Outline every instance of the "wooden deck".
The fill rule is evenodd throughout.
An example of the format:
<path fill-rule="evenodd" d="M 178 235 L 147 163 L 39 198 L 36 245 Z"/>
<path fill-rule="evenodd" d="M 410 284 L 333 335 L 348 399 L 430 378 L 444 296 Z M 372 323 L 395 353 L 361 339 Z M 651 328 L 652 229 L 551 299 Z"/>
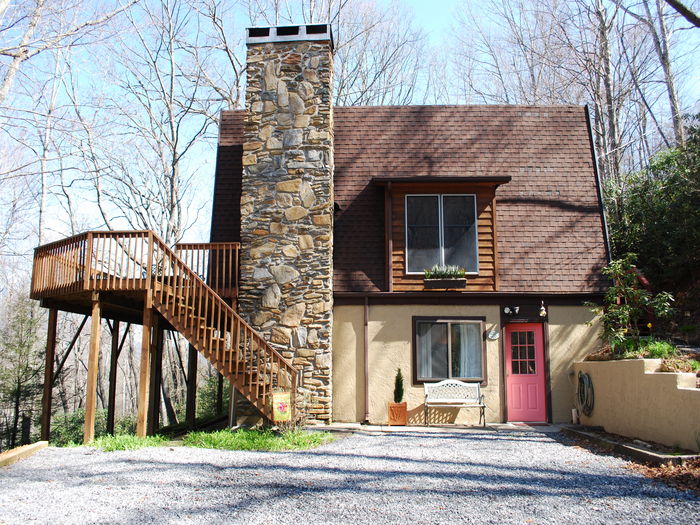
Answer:
<path fill-rule="evenodd" d="M 156 330 L 175 330 L 182 334 L 196 350 L 202 353 L 265 417 L 272 417 L 269 403 L 273 389 L 296 390 L 297 371 L 235 312 L 238 269 L 238 243 L 214 243 L 180 244 L 173 251 L 151 231 L 110 231 L 106 232 L 89 232 L 38 247 L 35 251 L 31 295 L 47 308 L 93 316 L 89 363 L 98 362 L 100 318 L 104 318 L 143 325 L 142 351 L 137 434 L 145 436 L 148 400 L 148 388 L 154 341 L 161 339 Z M 88 417 L 95 408 L 90 394 L 97 379 L 88 365 Z M 50 392 L 45 392 L 44 411 L 50 408 Z M 52 351 L 47 343 L 47 363 L 53 364 Z M 92 438 L 87 433 L 84 440 L 88 441 Z M 49 322 L 56 323 L 54 314 Z"/>

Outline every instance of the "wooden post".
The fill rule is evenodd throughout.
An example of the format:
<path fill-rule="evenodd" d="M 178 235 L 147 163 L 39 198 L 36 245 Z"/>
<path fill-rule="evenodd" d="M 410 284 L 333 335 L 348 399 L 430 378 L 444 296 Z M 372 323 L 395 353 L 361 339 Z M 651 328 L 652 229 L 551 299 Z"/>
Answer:
<path fill-rule="evenodd" d="M 41 440 L 48 441 L 50 436 L 51 410 L 52 400 L 52 391 L 54 379 L 54 367 L 57 325 L 57 309 L 50 309 L 49 312 L 45 361 L 45 367 L 44 386 L 42 402 L 41 435 Z"/>
<path fill-rule="evenodd" d="M 101 307 L 98 294 L 93 292 L 92 299 L 91 330 L 90 337 L 87 381 L 86 390 L 86 404 L 84 430 L 84 445 L 93 441 L 95 430 L 95 416 L 97 396 L 98 362 L 100 345 L 101 327 Z"/>
<path fill-rule="evenodd" d="M 159 427 L 159 420 L 161 400 L 162 367 L 163 349 L 163 330 L 160 326 L 159 317 L 155 316 L 153 320 L 153 326 L 154 340 L 152 341 L 150 387 L 150 395 L 147 426 L 147 435 L 155 435 Z"/>
<path fill-rule="evenodd" d="M 238 426 L 238 413 L 237 409 L 238 401 L 238 392 L 232 383 L 231 388 L 231 393 L 229 402 L 228 419 L 228 427 L 233 428 Z"/>
<path fill-rule="evenodd" d="M 223 413 L 223 375 L 219 373 L 217 380 L 217 384 L 216 403 L 215 410 L 217 415 Z"/>
<path fill-rule="evenodd" d="M 195 424 L 196 414 L 197 373 L 198 369 L 198 353 L 195 347 L 190 344 L 188 354 L 187 390 L 186 395 L 186 423 L 188 428 L 193 428 Z"/>
<path fill-rule="evenodd" d="M 138 437 L 145 437 L 147 430 L 147 423 L 149 392 L 150 361 L 151 343 L 151 333 L 153 317 L 152 304 L 152 291 L 148 289 L 144 304 L 143 321 L 140 366 L 139 385 L 136 433 Z"/>
<path fill-rule="evenodd" d="M 108 406 L 107 419 L 107 433 L 114 435 L 115 417 L 116 387 L 117 379 L 117 369 L 119 354 L 119 337 L 120 321 L 116 319 L 113 324 L 112 335 L 110 360 L 109 381 Z"/>

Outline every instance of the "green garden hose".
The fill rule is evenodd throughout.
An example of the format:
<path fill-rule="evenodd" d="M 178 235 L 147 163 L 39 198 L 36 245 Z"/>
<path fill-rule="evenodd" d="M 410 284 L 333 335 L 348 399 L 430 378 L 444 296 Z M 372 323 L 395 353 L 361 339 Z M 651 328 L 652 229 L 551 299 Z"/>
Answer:
<path fill-rule="evenodd" d="M 594 404 L 594 391 L 592 381 L 589 375 L 583 372 L 579 372 L 578 377 L 577 398 L 577 407 L 580 413 L 582 413 L 587 416 L 590 416 L 593 410 Z"/>

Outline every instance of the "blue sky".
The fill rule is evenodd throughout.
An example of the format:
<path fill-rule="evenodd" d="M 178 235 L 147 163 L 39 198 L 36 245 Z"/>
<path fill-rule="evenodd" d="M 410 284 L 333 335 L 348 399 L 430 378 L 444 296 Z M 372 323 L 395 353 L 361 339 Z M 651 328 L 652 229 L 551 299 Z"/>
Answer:
<path fill-rule="evenodd" d="M 436 44 L 440 42 L 444 33 L 450 29 L 454 11 L 461 5 L 465 5 L 468 0 L 404 0 L 401 2 L 414 11 L 416 20 L 423 28 L 429 36 L 431 43 Z"/>

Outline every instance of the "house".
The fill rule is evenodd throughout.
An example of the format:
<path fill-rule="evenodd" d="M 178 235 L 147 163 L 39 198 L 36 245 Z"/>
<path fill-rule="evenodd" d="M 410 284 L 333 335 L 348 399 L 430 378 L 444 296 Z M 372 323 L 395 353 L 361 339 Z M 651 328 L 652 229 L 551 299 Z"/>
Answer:
<path fill-rule="evenodd" d="M 210 243 L 167 245 L 152 232 L 88 232 L 36 248 L 31 296 L 50 309 L 41 438 L 49 438 L 53 383 L 63 364 L 54 367 L 58 310 L 79 313 L 91 318 L 84 441 L 93 439 L 101 319 L 112 319 L 108 427 L 113 427 L 121 323 L 142 324 L 137 429 L 139 436 L 157 431 L 164 330 L 177 331 L 189 341 L 187 420 L 193 424 L 198 352 L 208 359 L 248 402 L 269 419 L 274 391 L 291 391 L 308 422 L 346 421 L 384 423 L 397 368 L 404 372 L 410 423 L 423 424 L 423 383 L 451 377 L 481 383 L 486 397 L 486 421 L 567 422 L 573 403 L 573 362 L 599 346 L 596 323 L 584 302 L 601 300 L 606 284 L 601 272 L 609 253 L 587 108 L 571 106 L 480 106 L 332 107 L 333 44 L 329 25 L 312 25 L 248 29 L 246 110 L 224 112 L 221 117 Z M 423 271 L 436 265 L 457 265 L 466 271 L 466 280 L 427 281 Z M 446 408 L 436 415 L 438 422 L 472 423 L 476 414 Z"/>
<path fill-rule="evenodd" d="M 600 271 L 609 257 L 587 108 L 574 106 L 443 106 L 331 107 L 332 39 L 327 25 L 249 29 L 246 110 L 222 113 L 210 240 L 241 242 L 241 281 L 238 299 L 241 314 L 302 371 L 310 416 L 318 420 L 385 422 L 397 367 L 408 377 L 407 398 L 411 422 L 422 423 L 423 382 L 453 377 L 482 383 L 486 398 L 488 421 L 568 421 L 573 407 L 572 363 L 597 347 L 596 328 L 584 301 L 599 301 L 607 284 Z M 467 272 L 466 286 L 447 283 L 436 289 L 424 279 L 423 270 L 437 264 L 462 266 Z M 442 413 L 443 421 L 469 421 L 472 414 Z"/>

